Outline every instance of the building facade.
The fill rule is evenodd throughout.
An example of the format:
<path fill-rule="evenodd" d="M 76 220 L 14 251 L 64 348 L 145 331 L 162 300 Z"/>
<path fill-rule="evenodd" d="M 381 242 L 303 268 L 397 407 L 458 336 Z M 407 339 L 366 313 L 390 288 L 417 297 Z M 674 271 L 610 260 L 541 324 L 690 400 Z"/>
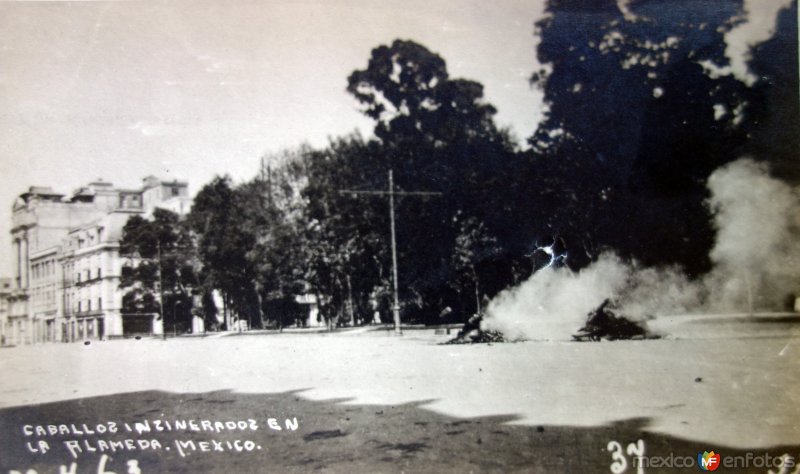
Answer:
<path fill-rule="evenodd" d="M 4 344 L 11 345 L 42 342 L 71 341 L 123 336 L 125 326 L 121 310 L 122 295 L 118 288 L 123 262 L 119 254 L 119 244 L 124 226 L 130 216 L 137 214 L 147 218 L 155 208 L 164 208 L 180 214 L 187 214 L 191 205 L 187 182 L 165 181 L 151 176 L 144 179 L 141 189 L 120 189 L 107 182 L 99 180 L 80 188 L 68 196 L 46 187 L 32 187 L 15 201 L 12 213 L 12 233 L 14 265 L 14 275 L 7 291 L 0 294 L 6 312 L 0 321 Z"/>
<path fill-rule="evenodd" d="M 11 295 L 12 285 L 12 278 L 0 278 L 0 345 L 4 345 L 6 338 L 6 330 L 10 327 L 8 323 L 9 307 L 8 297 Z"/>

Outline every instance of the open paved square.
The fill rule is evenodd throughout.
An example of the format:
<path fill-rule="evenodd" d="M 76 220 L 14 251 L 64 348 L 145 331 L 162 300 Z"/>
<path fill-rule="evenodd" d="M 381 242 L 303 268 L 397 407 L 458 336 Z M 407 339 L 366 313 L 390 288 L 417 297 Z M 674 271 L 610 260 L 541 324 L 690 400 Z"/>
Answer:
<path fill-rule="evenodd" d="M 800 351 L 792 323 L 748 324 L 700 321 L 682 325 L 683 336 L 658 340 L 587 343 L 534 341 L 502 344 L 442 345 L 449 337 L 429 330 L 407 330 L 401 338 L 386 330 L 321 333 L 252 334 L 93 342 L 89 345 L 55 344 L 2 349 L 0 371 L 5 382 L 0 391 L 0 427 L 3 438 L 0 459 L 2 470 L 54 472 L 75 462 L 79 472 L 93 472 L 102 460 L 110 472 L 128 472 L 126 462 L 134 459 L 142 472 L 302 472 L 609 472 L 622 449 L 633 443 L 623 462 L 631 472 L 638 439 L 646 456 L 696 458 L 698 453 L 712 450 L 725 456 L 800 454 Z M 751 466 L 743 472 L 767 472 L 769 466 Z M 47 444 L 46 452 L 33 452 L 41 440 Z"/>

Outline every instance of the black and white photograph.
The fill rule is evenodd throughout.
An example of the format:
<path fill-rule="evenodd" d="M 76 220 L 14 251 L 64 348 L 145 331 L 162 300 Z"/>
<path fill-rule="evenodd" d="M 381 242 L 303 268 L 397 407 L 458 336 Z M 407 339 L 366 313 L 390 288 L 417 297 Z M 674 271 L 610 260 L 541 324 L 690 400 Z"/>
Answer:
<path fill-rule="evenodd" d="M 0 1 L 0 474 L 300 473 L 719 473 L 800 474 L 800 83 L 797 0 L 169 0 L 19 1 Z"/>

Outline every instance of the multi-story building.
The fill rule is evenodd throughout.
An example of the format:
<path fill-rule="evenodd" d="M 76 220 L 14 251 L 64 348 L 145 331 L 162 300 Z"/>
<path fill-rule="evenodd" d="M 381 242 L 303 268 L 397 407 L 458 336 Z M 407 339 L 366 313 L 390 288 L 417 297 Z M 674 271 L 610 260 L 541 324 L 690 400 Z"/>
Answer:
<path fill-rule="evenodd" d="M 136 214 L 148 217 L 157 206 L 182 214 L 188 213 L 191 203 L 186 182 L 164 181 L 151 176 L 144 179 L 142 188 L 135 190 L 114 188 L 112 184 L 99 180 L 77 190 L 69 196 L 57 193 L 50 188 L 32 187 L 15 201 L 12 216 L 12 239 L 14 247 L 15 271 L 10 289 L 3 299 L 8 309 L 3 325 L 5 344 L 15 344 L 51 341 L 69 341 L 125 335 L 125 325 L 121 312 L 122 295 L 118 288 L 122 265 L 119 248 L 122 229 L 130 216 Z"/>
<path fill-rule="evenodd" d="M 11 293 L 12 285 L 12 278 L 0 278 L 0 345 L 4 345 L 6 338 L 6 330 L 10 327 L 8 324 L 9 304 L 8 299 Z"/>

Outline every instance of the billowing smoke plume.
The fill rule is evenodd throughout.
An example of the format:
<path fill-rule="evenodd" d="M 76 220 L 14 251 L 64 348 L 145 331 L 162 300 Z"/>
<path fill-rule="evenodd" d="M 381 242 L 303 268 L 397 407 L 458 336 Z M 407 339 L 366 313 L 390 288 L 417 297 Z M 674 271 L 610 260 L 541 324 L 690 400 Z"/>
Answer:
<path fill-rule="evenodd" d="M 779 180 L 769 177 L 766 168 L 747 158 L 719 168 L 709 177 L 708 185 L 711 195 L 708 205 L 714 216 L 717 239 L 710 255 L 714 267 L 710 273 L 694 281 L 689 281 L 678 268 L 643 268 L 634 262 L 625 262 L 611 253 L 603 254 L 596 262 L 576 273 L 566 268 L 546 268 L 537 272 L 519 286 L 502 292 L 488 305 L 484 328 L 502 331 L 509 338 L 567 340 L 585 323 L 587 314 L 610 297 L 620 313 L 635 320 L 651 316 L 692 312 L 747 312 L 753 307 L 757 310 L 782 309 L 790 297 L 800 291 L 800 193 Z"/>
<path fill-rule="evenodd" d="M 750 160 L 739 160 L 714 172 L 707 181 L 711 194 L 710 205 L 715 217 L 717 232 L 716 244 L 709 255 L 715 267 L 704 283 L 710 291 L 706 306 L 713 310 L 732 311 L 747 309 L 751 302 L 758 309 L 780 309 L 790 295 L 800 293 L 800 191 L 768 176 L 765 167 Z"/>

